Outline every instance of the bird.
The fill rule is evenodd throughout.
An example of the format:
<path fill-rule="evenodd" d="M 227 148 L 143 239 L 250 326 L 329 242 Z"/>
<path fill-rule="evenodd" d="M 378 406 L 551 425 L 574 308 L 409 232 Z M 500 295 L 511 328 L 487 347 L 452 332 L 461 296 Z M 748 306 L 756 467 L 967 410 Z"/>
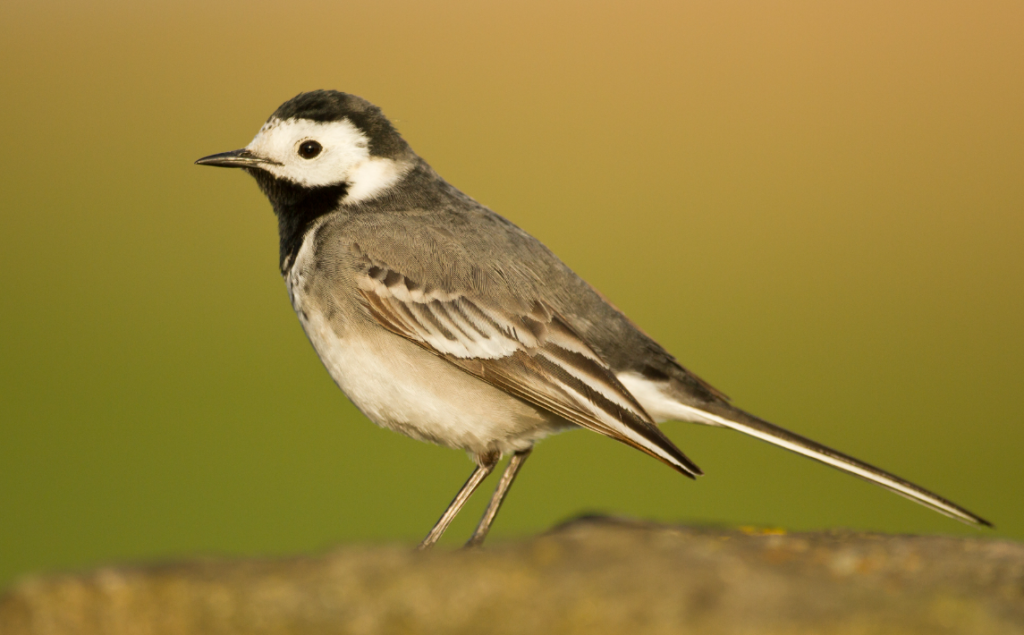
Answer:
<path fill-rule="evenodd" d="M 733 429 L 847 472 L 967 524 L 992 527 L 989 521 L 915 484 L 741 410 L 727 396 L 691 372 L 534 237 L 447 182 L 416 153 L 378 107 L 357 96 L 329 89 L 299 93 L 278 107 L 244 148 L 203 157 L 195 164 L 240 169 L 251 175 L 272 206 L 279 229 L 279 265 L 293 308 L 310 343 L 336 384 L 371 422 L 412 438 L 467 452 L 475 464 L 472 474 L 418 547 L 425 550 L 437 542 L 469 498 L 504 456 L 512 455 L 467 546 L 483 543 L 513 482 L 538 441 L 557 432 L 581 427 L 634 447 L 692 479 L 703 473 L 657 426 L 670 419 Z"/>

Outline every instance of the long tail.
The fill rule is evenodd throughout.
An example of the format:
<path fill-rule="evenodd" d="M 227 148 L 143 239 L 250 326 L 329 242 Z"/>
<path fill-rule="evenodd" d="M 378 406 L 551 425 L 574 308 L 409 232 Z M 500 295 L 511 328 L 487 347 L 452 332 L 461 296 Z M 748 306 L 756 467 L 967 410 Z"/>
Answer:
<path fill-rule="evenodd" d="M 727 404 L 709 406 L 707 410 L 679 404 L 678 408 L 689 410 L 693 420 L 730 428 L 821 462 L 871 482 L 943 514 L 966 523 L 989 527 L 993 527 L 992 523 L 955 504 L 950 501 L 901 478 L 804 437 L 777 426 Z"/>

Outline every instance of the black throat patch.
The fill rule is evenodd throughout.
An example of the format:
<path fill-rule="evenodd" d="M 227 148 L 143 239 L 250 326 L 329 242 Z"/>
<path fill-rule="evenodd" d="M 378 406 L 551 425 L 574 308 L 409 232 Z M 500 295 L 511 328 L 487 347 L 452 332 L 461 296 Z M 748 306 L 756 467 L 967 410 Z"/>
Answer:
<path fill-rule="evenodd" d="M 290 268 L 302 243 L 303 236 L 317 219 L 337 209 L 342 198 L 347 194 L 349 187 L 348 183 L 343 183 L 320 187 L 305 187 L 283 179 L 277 178 L 263 170 L 250 168 L 246 170 L 256 179 L 261 190 L 270 201 L 278 220 L 280 243 L 280 259 L 279 264 L 282 274 L 286 273 L 286 262 Z"/>

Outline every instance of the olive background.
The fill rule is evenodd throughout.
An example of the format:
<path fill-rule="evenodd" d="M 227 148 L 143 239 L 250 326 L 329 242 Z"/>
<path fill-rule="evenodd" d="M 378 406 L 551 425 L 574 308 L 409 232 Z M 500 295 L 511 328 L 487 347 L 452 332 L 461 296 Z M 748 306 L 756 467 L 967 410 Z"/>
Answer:
<path fill-rule="evenodd" d="M 77 569 L 108 562 L 153 562 L 193 556 L 313 553 L 343 541 L 415 543 L 425 534 L 472 469 L 464 454 L 413 441 L 371 425 L 335 387 L 302 334 L 277 270 L 277 228 L 268 204 L 246 174 L 192 165 L 201 156 L 245 146 L 276 106 L 303 90 L 335 87 L 381 105 L 417 151 L 454 184 L 535 235 L 694 371 L 752 412 L 921 484 L 997 523 L 996 531 L 975 530 L 847 475 L 734 432 L 672 422 L 663 429 L 707 474 L 694 483 L 639 452 L 586 431 L 573 431 L 542 441 L 517 482 L 491 536 L 496 540 L 534 534 L 581 513 L 602 512 L 667 521 L 1024 538 L 1022 389 L 1024 350 L 1024 5 L 1018 2 L 556 2 L 197 2 L 8 0 L 0 5 L 0 149 L 0 587 L 29 572 Z M 492 479 L 451 528 L 443 544 L 456 545 L 470 534 L 494 483 Z"/>

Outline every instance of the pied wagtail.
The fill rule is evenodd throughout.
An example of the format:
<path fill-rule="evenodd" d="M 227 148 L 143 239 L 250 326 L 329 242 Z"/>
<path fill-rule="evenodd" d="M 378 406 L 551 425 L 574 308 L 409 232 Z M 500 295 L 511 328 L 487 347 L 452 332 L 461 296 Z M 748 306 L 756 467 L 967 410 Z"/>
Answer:
<path fill-rule="evenodd" d="M 914 484 L 733 407 L 726 396 L 690 372 L 533 237 L 449 184 L 415 153 L 377 107 L 356 96 L 334 91 L 302 93 L 279 107 L 245 148 L 198 159 L 197 164 L 241 168 L 254 177 L 274 208 L 280 232 L 280 266 L 293 307 L 311 343 L 335 382 L 372 422 L 413 438 L 467 451 L 478 466 L 420 546 L 425 549 L 437 541 L 477 487 L 505 454 L 513 455 L 469 544 L 482 543 L 515 477 L 539 439 L 565 429 L 583 427 L 635 447 L 691 478 L 703 473 L 655 425 L 666 420 L 681 420 L 734 429 L 856 475 L 958 520 L 991 527 L 990 522 Z"/>

